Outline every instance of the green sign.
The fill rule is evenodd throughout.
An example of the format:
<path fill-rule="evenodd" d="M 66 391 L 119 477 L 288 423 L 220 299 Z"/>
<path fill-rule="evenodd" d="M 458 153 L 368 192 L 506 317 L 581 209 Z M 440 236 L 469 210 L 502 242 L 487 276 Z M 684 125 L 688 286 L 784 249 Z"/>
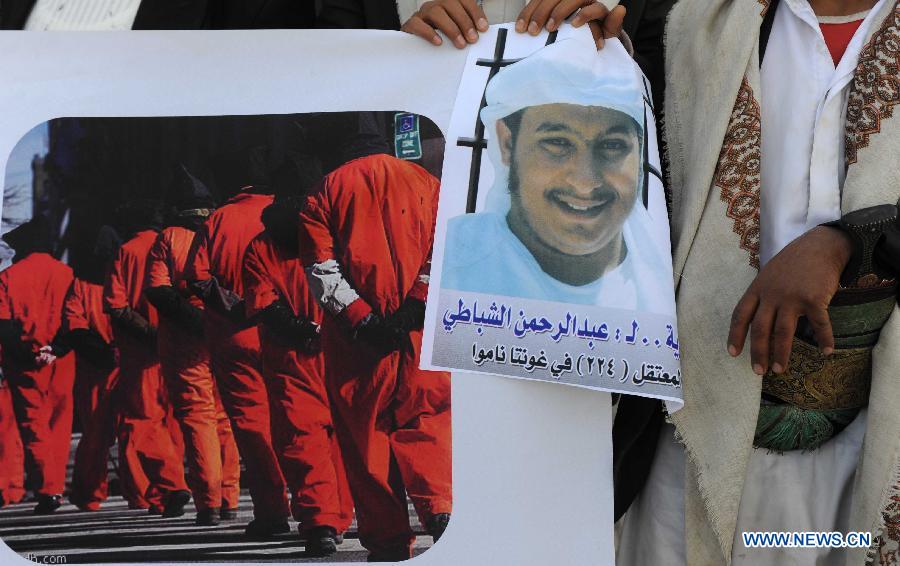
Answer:
<path fill-rule="evenodd" d="M 395 113 L 394 119 L 395 156 L 405 160 L 417 160 L 422 158 L 422 148 L 419 127 L 419 119 L 418 115 L 409 113 Z"/>

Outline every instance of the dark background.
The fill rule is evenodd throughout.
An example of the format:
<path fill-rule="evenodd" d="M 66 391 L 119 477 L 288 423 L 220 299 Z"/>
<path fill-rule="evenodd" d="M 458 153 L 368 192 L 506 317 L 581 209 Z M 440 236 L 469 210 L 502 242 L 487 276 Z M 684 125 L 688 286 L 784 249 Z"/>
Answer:
<path fill-rule="evenodd" d="M 91 252 L 97 231 L 103 224 L 116 224 L 116 209 L 125 202 L 136 197 L 164 200 L 178 163 L 183 164 L 212 190 L 221 204 L 241 188 L 229 182 L 235 154 L 254 146 L 267 146 L 273 171 L 290 154 L 315 155 L 324 175 L 340 164 L 340 159 L 321 154 L 324 139 L 337 135 L 334 129 L 347 126 L 349 117 L 360 113 L 312 114 L 202 117 L 125 118 L 61 118 L 48 122 L 49 152 L 45 157 L 33 159 L 33 216 L 45 214 L 56 228 L 56 254 L 76 268 Z M 419 116 L 423 158 L 414 161 L 439 178 L 443 159 L 443 139 L 439 130 L 429 119 Z M 393 121 L 395 112 L 365 113 L 376 122 L 389 146 L 393 151 Z"/>

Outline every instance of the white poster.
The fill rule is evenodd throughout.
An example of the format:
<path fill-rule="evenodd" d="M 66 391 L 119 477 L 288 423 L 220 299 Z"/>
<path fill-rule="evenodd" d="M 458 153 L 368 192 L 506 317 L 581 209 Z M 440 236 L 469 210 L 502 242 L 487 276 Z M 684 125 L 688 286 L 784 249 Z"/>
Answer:
<path fill-rule="evenodd" d="M 436 125 L 452 148 L 450 118 L 468 52 L 430 46 L 420 39 L 393 32 L 315 30 L 250 32 L 0 33 L 0 73 L 5 87 L 0 93 L 0 167 L 5 168 L 14 147 L 37 125 L 67 119 L 164 119 L 289 115 L 319 112 L 398 111 L 394 143 L 412 156 L 430 151 L 427 138 L 418 139 L 416 124 L 406 127 L 411 114 Z M 577 389 L 456 372 L 452 376 L 452 450 L 453 510 L 448 529 L 436 546 L 422 530 L 416 530 L 416 564 L 440 566 L 513 564 L 527 566 L 553 564 L 610 566 L 614 563 L 611 416 L 610 396 L 601 392 L 587 396 Z M 297 530 L 269 542 L 249 543 L 242 538 L 244 524 L 196 528 L 191 515 L 155 526 L 143 511 L 122 509 L 121 499 L 110 509 L 86 517 L 67 503 L 54 516 L 35 516 L 27 502 L 0 509 L 0 555 L 4 564 L 28 564 L 25 557 L 49 563 L 162 563 L 187 560 L 207 563 L 293 561 L 304 560 Z M 327 563 L 367 560 L 352 528 L 340 550 Z M 476 45 L 494 53 L 493 36 L 486 36 Z M 242 512 L 249 512 L 247 490 L 242 491 Z M 531 46 L 547 41 L 522 37 Z M 73 527 L 89 519 L 92 528 Z"/>
<path fill-rule="evenodd" d="M 425 341 L 432 367 L 541 380 L 658 398 L 671 402 L 671 411 L 681 407 L 681 380 L 667 215 L 648 83 L 619 40 L 612 40 L 598 53 L 587 29 L 562 28 L 558 33 L 524 37 L 498 25 L 470 50 L 448 134 Z"/>

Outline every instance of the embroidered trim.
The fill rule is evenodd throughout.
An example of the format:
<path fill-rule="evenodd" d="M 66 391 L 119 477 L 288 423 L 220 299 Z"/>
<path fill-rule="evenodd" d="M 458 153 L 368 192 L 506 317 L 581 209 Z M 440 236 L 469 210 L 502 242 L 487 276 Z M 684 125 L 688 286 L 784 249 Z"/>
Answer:
<path fill-rule="evenodd" d="M 896 481 L 891 487 L 889 501 L 882 511 L 883 522 L 880 530 L 874 539 L 869 551 L 867 566 L 892 566 L 900 564 L 900 468 L 898 468 Z"/>
<path fill-rule="evenodd" d="M 725 137 L 713 181 L 714 185 L 721 189 L 721 198 L 727 205 L 726 215 L 734 221 L 733 230 L 740 238 L 740 247 L 748 252 L 750 265 L 759 269 L 760 215 L 760 184 L 761 124 L 759 103 L 755 99 L 749 83 L 745 76 L 741 85 Z"/>
<path fill-rule="evenodd" d="M 761 16 L 765 16 L 765 15 L 768 10 L 770 6 L 771 0 L 757 0 L 763 7 L 763 8 L 760 14 Z"/>
<path fill-rule="evenodd" d="M 845 162 L 847 166 L 857 162 L 859 150 L 868 147 L 870 136 L 881 132 L 881 121 L 893 117 L 893 107 L 900 102 L 900 16 L 900 2 L 895 7 L 893 14 L 887 17 L 881 27 L 862 50 L 854 75 L 847 106 L 847 123 L 845 141 Z"/>

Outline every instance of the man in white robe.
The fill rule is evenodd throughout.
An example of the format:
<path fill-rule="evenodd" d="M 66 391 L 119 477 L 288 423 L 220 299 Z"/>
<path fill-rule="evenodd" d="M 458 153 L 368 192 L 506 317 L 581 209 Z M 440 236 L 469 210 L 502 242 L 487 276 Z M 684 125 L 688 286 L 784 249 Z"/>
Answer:
<path fill-rule="evenodd" d="M 659 437 L 657 455 L 646 486 L 626 516 L 616 562 L 621 565 L 852 565 L 897 563 L 900 513 L 900 464 L 897 459 L 900 434 L 896 373 L 900 339 L 896 304 L 872 354 L 872 380 L 868 403 L 845 428 L 814 450 L 777 453 L 753 447 L 760 404 L 760 375 L 785 372 L 798 316 L 808 319 L 826 358 L 835 347 L 826 310 L 852 250 L 848 239 L 834 228 L 819 226 L 854 211 L 898 201 L 898 170 L 895 164 L 900 131 L 890 109 L 899 99 L 895 48 L 900 37 L 900 6 L 896 0 L 831 2 L 817 0 L 743 1 L 682 0 L 668 21 L 667 136 L 672 174 L 675 269 L 683 272 L 677 290 L 686 408 L 673 415 Z M 754 531 L 872 533 L 872 548 L 749 548 L 742 534 Z M 837 46 L 824 26 L 853 24 L 845 43 Z M 777 4 L 767 44 L 756 29 Z"/>

